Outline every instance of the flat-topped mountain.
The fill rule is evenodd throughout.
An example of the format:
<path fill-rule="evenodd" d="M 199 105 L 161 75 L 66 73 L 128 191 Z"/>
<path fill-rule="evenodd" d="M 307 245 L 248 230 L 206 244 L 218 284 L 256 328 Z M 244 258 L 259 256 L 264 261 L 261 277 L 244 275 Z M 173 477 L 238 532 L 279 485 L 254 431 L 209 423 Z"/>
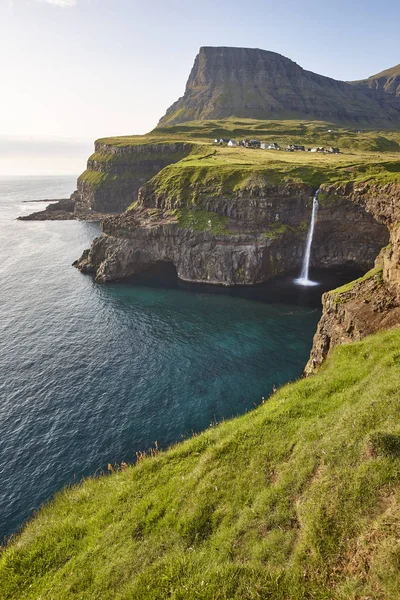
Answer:
<path fill-rule="evenodd" d="M 159 124 L 163 126 L 198 120 L 221 119 L 231 117 L 263 119 L 314 119 L 345 123 L 386 127 L 400 127 L 400 67 L 385 71 L 365 81 L 353 82 L 342 82 L 307 71 L 288 58 L 276 53 L 258 49 L 219 47 L 202 47 L 196 58 L 183 96 L 169 108 Z"/>

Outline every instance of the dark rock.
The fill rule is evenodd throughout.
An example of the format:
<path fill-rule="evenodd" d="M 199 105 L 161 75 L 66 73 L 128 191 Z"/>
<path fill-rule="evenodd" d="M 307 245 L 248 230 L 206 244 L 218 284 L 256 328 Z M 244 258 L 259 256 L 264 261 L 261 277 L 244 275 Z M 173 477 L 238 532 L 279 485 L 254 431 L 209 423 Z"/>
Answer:
<path fill-rule="evenodd" d="M 22 216 L 18 217 L 18 220 L 26 221 L 27 220 L 71 220 L 76 218 L 74 214 L 75 207 L 75 203 L 73 199 L 62 199 L 48 205 L 45 210 L 37 212 L 31 214 L 26 216 Z"/>
<path fill-rule="evenodd" d="M 228 217 L 225 234 L 179 227 L 174 211 L 167 208 L 168 200 L 149 184 L 140 190 L 138 204 L 134 210 L 106 219 L 102 224 L 104 235 L 94 241 L 89 253 L 85 252 L 76 266 L 84 272 L 95 272 L 97 281 L 109 281 L 123 279 L 146 269 L 158 262 L 168 262 L 174 265 L 180 279 L 193 282 L 228 285 L 247 285 L 258 283 L 301 266 L 312 203 L 312 190 L 304 184 L 291 184 L 284 187 L 244 189 L 230 197 L 198 194 L 196 208 Z M 313 251 L 312 265 L 316 267 L 351 265 L 367 269 L 372 266 L 375 257 L 388 240 L 387 227 L 377 222 L 360 206 L 342 198 L 335 206 L 322 207 L 319 214 Z"/>
<path fill-rule="evenodd" d="M 165 167 L 184 158 L 193 148 L 192 144 L 182 142 L 164 143 L 152 143 L 133 145 L 119 146 L 98 141 L 95 144 L 95 154 L 88 159 L 87 170 L 78 180 L 78 188 L 72 197 L 75 203 L 75 213 L 80 218 L 84 218 L 94 212 L 102 214 L 121 213 L 131 205 L 137 198 L 139 188 Z M 93 178 L 92 174 L 99 174 L 100 182 Z"/>

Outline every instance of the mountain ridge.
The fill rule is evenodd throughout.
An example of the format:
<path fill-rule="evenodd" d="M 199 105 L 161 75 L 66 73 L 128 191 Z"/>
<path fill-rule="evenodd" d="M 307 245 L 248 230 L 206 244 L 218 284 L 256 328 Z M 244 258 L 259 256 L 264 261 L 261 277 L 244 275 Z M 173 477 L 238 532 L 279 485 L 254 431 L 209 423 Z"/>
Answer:
<path fill-rule="evenodd" d="M 158 126 L 168 126 L 190 121 L 228 118 L 232 117 L 262 119 L 314 119 L 365 126 L 400 127 L 400 76 L 390 74 L 395 67 L 370 79 L 353 82 L 340 81 L 305 70 L 294 61 L 277 53 L 260 49 L 203 46 L 197 55 L 186 85 L 184 95 L 171 106 L 160 120 Z"/>

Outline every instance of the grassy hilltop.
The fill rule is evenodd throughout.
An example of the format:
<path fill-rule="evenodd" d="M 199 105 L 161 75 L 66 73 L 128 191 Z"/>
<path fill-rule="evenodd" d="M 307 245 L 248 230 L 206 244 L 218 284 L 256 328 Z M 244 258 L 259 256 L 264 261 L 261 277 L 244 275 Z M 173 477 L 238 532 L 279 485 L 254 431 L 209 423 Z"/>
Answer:
<path fill-rule="evenodd" d="M 165 175 L 165 186 L 170 186 L 173 179 L 175 188 L 180 186 L 188 190 L 196 186 L 196 180 L 212 184 L 220 181 L 222 191 L 259 183 L 275 186 L 293 182 L 301 182 L 317 188 L 323 183 L 374 180 L 383 184 L 400 180 L 400 131 L 358 131 L 353 128 L 339 128 L 325 122 L 293 121 L 266 121 L 229 119 L 221 121 L 201 121 L 168 127 L 160 127 L 143 136 L 126 136 L 101 139 L 96 143 L 102 147 L 89 158 L 89 163 L 95 163 L 96 168 L 91 167 L 81 175 L 80 181 L 95 186 L 106 186 L 130 176 L 130 160 L 132 172 L 138 169 L 136 154 L 130 155 L 125 151 L 133 146 L 152 147 L 152 151 L 141 156 L 141 161 L 154 160 L 157 155 L 157 147 L 178 142 L 192 143 L 193 148 L 189 155 L 176 156 L 176 162 L 163 170 L 157 176 L 160 184 Z M 249 138 L 280 144 L 282 151 L 248 149 L 240 147 L 232 148 L 213 144 L 214 137 L 238 139 Z M 286 152 L 282 150 L 289 144 L 300 144 L 307 147 L 320 146 L 337 146 L 342 152 L 336 155 L 302 152 Z M 119 169 L 119 175 L 113 174 L 113 167 Z M 121 166 L 126 168 L 125 174 L 121 175 Z"/>
<path fill-rule="evenodd" d="M 400 599 L 400 403 L 400 332 L 395 330 L 367 338 L 363 342 L 339 347 L 315 377 L 282 387 L 274 396 L 249 414 L 211 428 L 195 437 L 105 477 L 90 479 L 62 492 L 35 517 L 0 556 L 0 599 L 84 599 L 177 600 L 206 599 L 275 600 L 326 599 L 357 600 Z"/>

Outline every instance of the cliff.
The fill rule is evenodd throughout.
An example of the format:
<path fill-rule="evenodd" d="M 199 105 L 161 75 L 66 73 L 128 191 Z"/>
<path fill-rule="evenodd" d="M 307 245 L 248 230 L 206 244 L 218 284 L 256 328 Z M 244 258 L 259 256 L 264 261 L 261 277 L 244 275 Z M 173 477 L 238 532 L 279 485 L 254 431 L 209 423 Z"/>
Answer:
<path fill-rule="evenodd" d="M 362 82 L 346 83 L 322 76 L 303 69 L 293 61 L 279 54 L 259 49 L 220 47 L 202 47 L 196 58 L 183 96 L 169 108 L 158 124 L 163 127 L 190 121 L 235 117 L 257 119 L 314 119 L 370 126 L 392 126 L 400 124 L 400 99 L 391 93 L 391 85 L 366 85 Z"/>
<path fill-rule="evenodd" d="M 332 348 L 338 345 L 360 340 L 369 335 L 381 330 L 400 326 L 400 186 L 397 184 L 380 187 L 375 184 L 365 184 L 349 184 L 345 186 L 328 186 L 325 191 L 327 201 L 337 202 L 337 198 L 347 198 L 357 205 L 361 205 L 380 222 L 386 225 L 390 234 L 390 242 L 381 252 L 375 261 L 375 268 L 360 279 L 323 295 L 323 313 L 315 335 L 309 361 L 305 369 L 307 375 L 314 373 L 321 365 Z"/>
<path fill-rule="evenodd" d="M 75 203 L 75 214 L 81 218 L 85 218 L 92 213 L 118 213 L 123 211 L 136 199 L 139 188 L 167 165 L 179 161 L 190 153 L 193 148 L 192 144 L 184 142 L 169 142 L 150 143 L 147 139 L 143 143 L 125 144 L 108 144 L 100 140 L 95 142 L 95 152 L 88 160 L 86 171 L 78 179 L 77 190 L 72 197 Z"/>
<path fill-rule="evenodd" d="M 360 85 L 376 91 L 382 97 L 392 96 L 396 98 L 400 98 L 400 64 L 392 68 L 383 71 L 364 80 L 353 82 L 353 85 Z"/>
<path fill-rule="evenodd" d="M 138 199 L 126 213 L 106 219 L 102 225 L 103 233 L 75 264 L 81 271 L 94 273 L 98 281 L 120 280 L 145 270 L 157 263 L 168 262 L 175 266 L 178 277 L 186 281 L 227 285 L 247 285 L 262 282 L 278 274 L 292 271 L 301 265 L 312 204 L 313 188 L 303 183 L 277 184 L 270 173 L 244 172 L 240 168 L 221 175 L 221 167 L 199 169 L 189 164 L 185 166 L 167 168 L 140 189 Z M 333 204 L 321 205 L 313 250 L 312 265 L 318 267 L 349 265 L 367 269 L 371 266 L 378 252 L 389 241 L 386 226 L 376 222 L 361 206 L 342 198 Z"/>

